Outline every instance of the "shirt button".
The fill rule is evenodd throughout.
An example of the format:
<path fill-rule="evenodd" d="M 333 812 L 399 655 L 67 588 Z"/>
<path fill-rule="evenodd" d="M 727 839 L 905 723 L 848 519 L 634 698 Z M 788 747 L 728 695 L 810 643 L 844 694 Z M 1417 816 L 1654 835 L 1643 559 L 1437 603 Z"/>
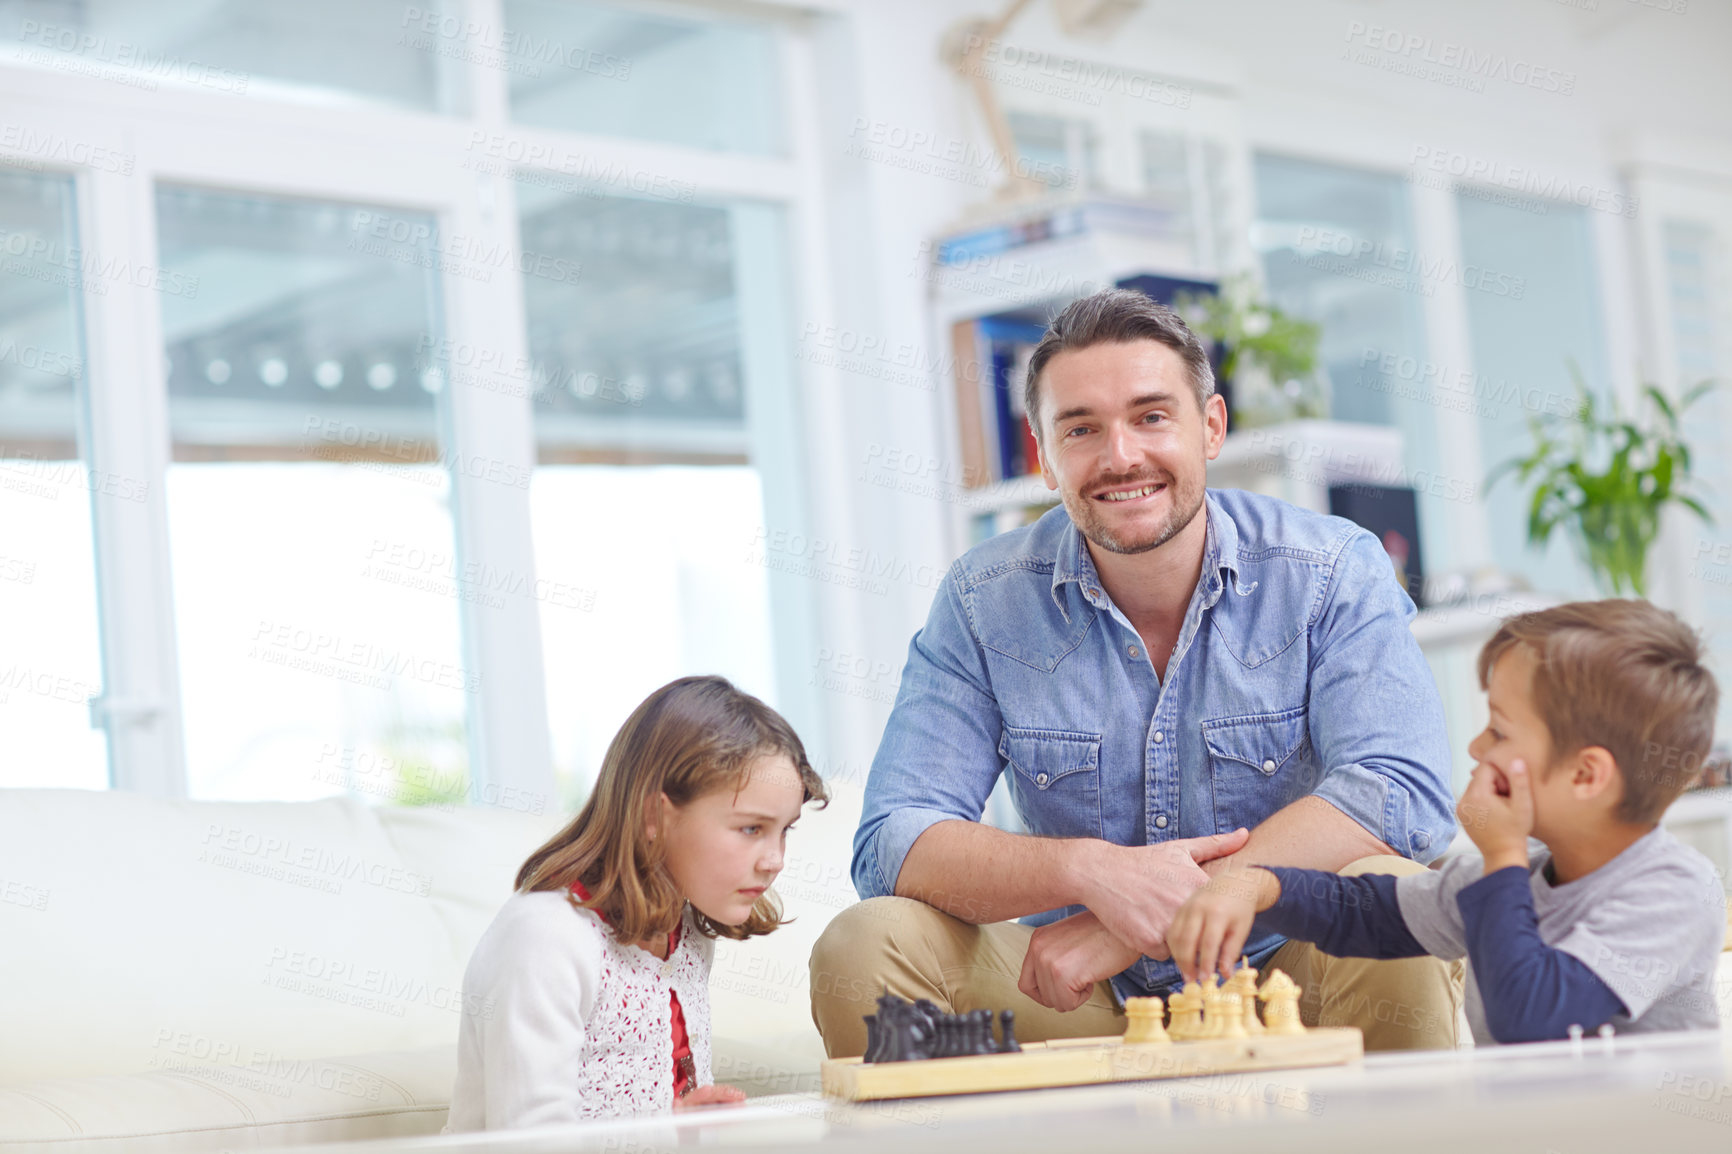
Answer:
<path fill-rule="evenodd" d="M 1129 646 L 1127 652 L 1131 658 L 1137 658 L 1141 655 L 1138 647 L 1133 645 L 1134 646 Z"/>
<path fill-rule="evenodd" d="M 1160 829 L 1165 829 L 1169 824 L 1167 816 L 1164 813 L 1156 816 L 1154 825 Z"/>
<path fill-rule="evenodd" d="M 1276 763 L 1271 759 L 1263 761 L 1261 769 L 1267 774 L 1273 773 L 1276 768 Z"/>
<path fill-rule="evenodd" d="M 1042 786 L 1046 785 L 1049 779 L 1047 774 L 1043 773 L 1037 775 L 1035 779 L 1037 784 L 1038 785 Z"/>
<path fill-rule="evenodd" d="M 662 962 L 661 971 L 662 977 L 672 977 L 675 967 L 671 960 Z"/>
<path fill-rule="evenodd" d="M 1161 731 L 1156 731 L 1154 735 L 1153 739 L 1156 744 L 1161 744 L 1164 740 L 1164 733 Z"/>

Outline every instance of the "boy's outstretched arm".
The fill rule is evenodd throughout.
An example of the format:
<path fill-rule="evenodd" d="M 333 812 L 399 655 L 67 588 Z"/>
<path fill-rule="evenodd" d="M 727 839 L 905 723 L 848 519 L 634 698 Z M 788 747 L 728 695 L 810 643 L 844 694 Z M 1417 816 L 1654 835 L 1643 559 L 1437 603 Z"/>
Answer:
<path fill-rule="evenodd" d="M 1386 959 L 1422 956 L 1429 952 L 1410 934 L 1397 903 L 1394 877 L 1383 875 L 1344 877 L 1330 872 L 1286 867 L 1253 867 L 1219 876 L 1196 892 L 1176 916 L 1168 937 L 1174 960 L 1188 982 L 1210 974 L 1230 974 L 1255 921 L 1264 929 L 1314 943 L 1328 954 Z"/>

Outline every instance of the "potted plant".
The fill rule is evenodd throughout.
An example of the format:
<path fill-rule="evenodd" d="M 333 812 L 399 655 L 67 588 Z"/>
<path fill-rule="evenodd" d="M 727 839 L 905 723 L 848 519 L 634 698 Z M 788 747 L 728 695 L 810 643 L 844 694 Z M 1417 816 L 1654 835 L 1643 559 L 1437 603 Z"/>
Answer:
<path fill-rule="evenodd" d="M 1321 327 L 1313 322 L 1302 320 L 1259 298 L 1251 277 L 1241 275 L 1223 280 L 1218 294 L 1182 294 L 1176 302 L 1177 309 L 1198 337 L 1224 347 L 1218 376 L 1231 383 L 1234 403 L 1234 425 L 1249 428 L 1291 419 L 1328 416 L 1330 389 L 1317 361 Z"/>
<path fill-rule="evenodd" d="M 1623 416 L 1614 398 L 1607 411 L 1586 387 L 1574 362 L 1569 367 L 1579 400 L 1575 413 L 1528 417 L 1534 447 L 1527 455 L 1502 462 L 1487 478 L 1488 488 L 1510 470 L 1516 471 L 1519 483 L 1535 483 L 1528 505 L 1527 537 L 1531 546 L 1542 549 L 1561 525 L 1605 596 L 1646 595 L 1646 562 L 1666 505 L 1682 505 L 1711 525 L 1714 519 L 1693 493 L 1691 450 L 1680 429 L 1683 413 L 1716 385 L 1706 380 L 1689 389 L 1674 405 L 1658 387 L 1646 383 L 1641 390 L 1653 414 L 1641 423 Z"/>

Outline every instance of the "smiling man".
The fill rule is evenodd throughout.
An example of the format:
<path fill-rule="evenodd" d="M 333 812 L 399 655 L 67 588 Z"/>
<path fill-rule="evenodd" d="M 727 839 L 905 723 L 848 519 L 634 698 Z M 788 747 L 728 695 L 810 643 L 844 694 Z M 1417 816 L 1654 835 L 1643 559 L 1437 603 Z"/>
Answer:
<path fill-rule="evenodd" d="M 1455 827 L 1441 701 L 1408 623 L 1415 610 L 1375 537 L 1351 523 L 1251 493 L 1205 489 L 1206 463 L 1220 453 L 1228 420 L 1202 345 L 1174 312 L 1136 292 L 1112 290 L 1074 302 L 1053 323 L 1031 356 L 1025 395 L 1046 484 L 1062 496 L 1062 508 L 971 550 L 952 567 L 910 649 L 897 701 L 873 765 L 854 847 L 853 880 L 864 901 L 834 919 L 812 952 L 813 1015 L 832 1057 L 864 1052 L 864 1015 L 880 991 L 930 999 L 947 1011 L 1012 1008 L 1023 1040 L 1121 1033 L 1123 997 L 1169 992 L 1178 979 L 1164 942 L 1174 911 L 1214 873 L 1248 864 L 1278 864 L 1352 872 L 1413 872 L 1448 847 Z M 1337 959 L 1264 932 L 1247 943 L 1252 965 L 1283 968 L 1305 988 L 1304 1021 L 1361 1026 L 1369 1048 L 1453 1047 L 1462 986 L 1458 963 Z M 985 803 L 1002 774 L 1028 833 L 1009 833 L 980 823 Z"/>

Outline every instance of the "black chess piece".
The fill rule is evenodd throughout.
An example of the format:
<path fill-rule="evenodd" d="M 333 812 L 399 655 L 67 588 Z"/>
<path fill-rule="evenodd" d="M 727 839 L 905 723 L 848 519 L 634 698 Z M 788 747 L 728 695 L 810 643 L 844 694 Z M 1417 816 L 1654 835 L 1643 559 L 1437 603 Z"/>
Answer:
<path fill-rule="evenodd" d="M 920 1060 L 932 1057 L 934 1031 L 933 1020 L 915 1007 L 909 1007 L 907 1015 L 906 1038 L 906 1047 L 901 1060 Z"/>
<path fill-rule="evenodd" d="M 950 1014 L 944 1016 L 944 1039 L 943 1050 L 936 1056 L 943 1057 L 955 1057 L 965 1053 L 962 1032 L 964 1023 L 960 1015 Z"/>
<path fill-rule="evenodd" d="M 1020 1052 L 1021 1048 L 1014 1034 L 1014 1012 L 1006 1008 L 1000 1015 L 1002 1038 L 998 1047 L 998 1052 L 1005 1053 L 1011 1053 Z"/>
<path fill-rule="evenodd" d="M 970 1055 L 983 1055 L 995 1052 L 997 1048 L 992 1029 L 992 1011 L 985 1009 L 971 1011 Z"/>
<path fill-rule="evenodd" d="M 879 1062 L 903 1061 L 910 1057 L 910 1028 L 913 1009 L 906 1001 L 885 991 L 877 1000 L 878 1012 L 875 1016 L 877 1027 L 877 1047 L 868 1051 L 872 1056 L 871 1060 Z"/>
<path fill-rule="evenodd" d="M 867 1030 L 867 1041 L 865 1051 L 862 1057 L 862 1063 L 873 1063 L 879 1060 L 878 1055 L 882 1047 L 882 1040 L 880 1035 L 878 1014 L 866 1014 L 863 1019 Z"/>

